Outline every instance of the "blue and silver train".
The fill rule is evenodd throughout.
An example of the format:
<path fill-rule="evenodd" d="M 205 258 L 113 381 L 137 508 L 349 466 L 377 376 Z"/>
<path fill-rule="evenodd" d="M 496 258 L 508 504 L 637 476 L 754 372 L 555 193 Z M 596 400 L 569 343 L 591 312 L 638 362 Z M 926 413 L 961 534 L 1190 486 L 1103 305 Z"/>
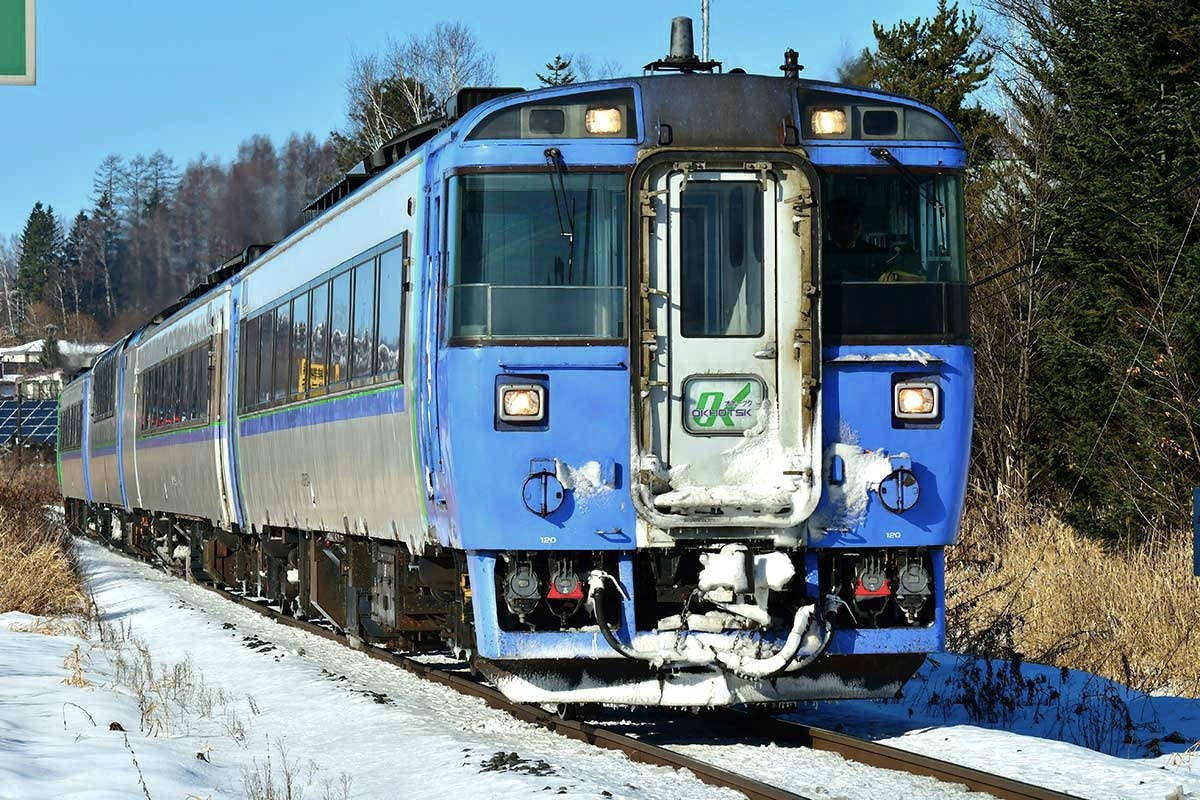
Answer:
<path fill-rule="evenodd" d="M 118 342 L 62 392 L 59 464 L 69 523 L 196 577 L 248 590 L 298 615 L 324 618 L 354 640 L 412 649 L 451 647 L 517 701 L 691 706 L 891 695 L 944 640 L 944 548 L 955 542 L 962 512 L 972 420 L 973 363 L 967 323 L 961 137 L 936 110 L 888 93 L 801 79 L 791 50 L 778 77 L 719 72 L 683 47 L 638 77 L 533 90 L 463 89 L 444 118 L 397 136 L 312 203 L 313 219 L 279 243 L 248 249 L 213 272 L 205 283 Z"/>

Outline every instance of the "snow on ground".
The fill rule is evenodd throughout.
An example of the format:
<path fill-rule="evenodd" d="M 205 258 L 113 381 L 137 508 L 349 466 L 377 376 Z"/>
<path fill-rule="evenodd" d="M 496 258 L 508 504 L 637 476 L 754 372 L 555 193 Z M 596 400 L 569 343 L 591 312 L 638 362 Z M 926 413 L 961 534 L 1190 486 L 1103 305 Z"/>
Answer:
<path fill-rule="evenodd" d="M 139 798 L 183 800 L 266 796 L 255 784 L 282 782 L 286 771 L 309 800 L 544 796 L 648 798 L 734 798 L 738 794 L 704 785 L 688 773 L 630 762 L 622 755 L 585 746 L 520 722 L 481 703 L 321 638 L 274 623 L 212 594 L 88 543 L 81 543 L 82 562 L 103 617 L 103 632 L 68 621 L 50 624 L 19 614 L 0 615 L 0 800 Z M 945 701 L 968 686 L 999 686 L 997 677 L 976 673 L 981 663 L 942 656 L 925 667 L 900 701 L 825 703 L 798 713 L 803 719 L 1088 797 L 1165 798 L 1180 785 L 1178 797 L 1200 798 L 1200 763 L 1194 776 L 1184 749 L 1200 735 L 1200 703 L 1169 698 L 1112 698 L 1120 689 L 1090 676 L 1025 665 L 1022 674 L 1025 705 L 1001 711 L 991 730 L 976 725 L 962 707 Z M 890 795 L 918 800 L 968 796 L 964 788 L 845 762 L 836 755 L 767 744 L 708 744 L 680 735 L 673 748 L 820 799 Z M 1113 757 L 1082 748 L 1080 740 L 1123 751 Z M 1129 709 L 1129 726 L 1119 711 Z"/>
<path fill-rule="evenodd" d="M 1200 754 L 1190 749 L 1200 741 L 1200 700 L 1146 695 L 1092 674 L 1035 664 L 1012 665 L 947 654 L 932 656 L 904 689 L 902 698 L 894 701 L 846 701 L 811 704 L 791 716 L 810 724 L 867 737 L 893 746 L 1087 798 L 1114 799 L 1179 800 L 1200 798 Z"/>
<path fill-rule="evenodd" d="M 277 624 L 208 592 L 87 543 L 80 543 L 83 566 L 111 637 L 126 642 L 114 652 L 100 643 L 98 634 L 51 636 L 14 630 L 31 624 L 24 615 L 0 614 L 0 799 L 13 800 L 44 798 L 243 798 L 270 756 L 276 784 L 282 782 L 282 763 L 289 763 L 306 798 L 500 798 L 559 795 L 578 798 L 734 798 L 737 793 L 708 787 L 689 774 L 630 762 L 622 755 L 577 743 L 525 724 L 469 698 L 321 638 Z M 137 680 L 148 653 L 152 663 L 153 680 Z M 139 766 L 135 767 L 123 733 L 107 729 L 116 720 L 125 730 Z M 63 664 L 79 647 L 80 670 Z M 64 684 L 74 673 L 87 686 Z M 350 775 L 348 791 L 343 791 L 342 773 Z M 139 768 L 147 793 L 139 786 Z"/>

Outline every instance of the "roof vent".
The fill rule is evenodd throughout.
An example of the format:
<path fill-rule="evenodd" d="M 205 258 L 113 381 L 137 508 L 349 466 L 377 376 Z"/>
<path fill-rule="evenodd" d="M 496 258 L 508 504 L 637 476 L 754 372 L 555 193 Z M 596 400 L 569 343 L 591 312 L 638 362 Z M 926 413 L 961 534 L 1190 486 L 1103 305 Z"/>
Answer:
<path fill-rule="evenodd" d="M 450 99 L 447 105 L 447 117 L 452 120 L 460 118 L 472 109 L 490 100 L 525 91 L 520 87 L 464 87 L 458 91 L 456 95 Z"/>

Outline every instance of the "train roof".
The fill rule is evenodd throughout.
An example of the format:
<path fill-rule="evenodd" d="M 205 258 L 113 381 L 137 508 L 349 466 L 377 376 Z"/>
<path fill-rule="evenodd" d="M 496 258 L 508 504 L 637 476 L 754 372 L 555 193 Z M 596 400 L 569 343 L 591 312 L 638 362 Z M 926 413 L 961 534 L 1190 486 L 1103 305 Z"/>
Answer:
<path fill-rule="evenodd" d="M 962 147 L 962 139 L 947 118 L 935 109 L 912 98 L 882 90 L 818 80 L 749 74 L 738 71 L 715 73 L 685 71 L 668 73 L 655 72 L 638 76 L 556 86 L 527 91 L 516 87 L 464 87 L 447 105 L 447 115 L 401 132 L 361 161 L 310 202 L 303 210 L 317 214 L 278 243 L 251 245 L 210 272 L 204 280 L 114 344 L 110 350 L 122 349 L 153 327 L 169 324 L 173 319 L 256 267 L 256 263 L 278 246 L 304 236 L 320 217 L 395 165 L 422 151 L 441 148 L 455 139 L 466 140 L 466 134 L 494 112 L 512 106 L 549 99 L 637 87 L 639 96 L 649 95 L 665 102 L 700 93 L 719 103 L 743 101 L 769 90 L 796 92 L 796 98 L 841 96 L 852 102 L 857 98 L 870 104 L 902 106 L 917 109 L 941 121 L 954 138 L 941 144 Z M 646 141 L 646 131 L 640 131 L 640 141 Z M 743 120 L 746 115 L 726 115 Z"/>

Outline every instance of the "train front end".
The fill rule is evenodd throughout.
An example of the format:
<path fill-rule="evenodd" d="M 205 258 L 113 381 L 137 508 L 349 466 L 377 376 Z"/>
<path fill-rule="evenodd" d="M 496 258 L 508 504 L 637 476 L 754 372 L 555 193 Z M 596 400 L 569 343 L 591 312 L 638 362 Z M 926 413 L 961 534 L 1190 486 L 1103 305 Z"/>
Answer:
<path fill-rule="evenodd" d="M 904 98 L 784 77 L 684 73 L 514 95 L 465 118 L 460 141 L 437 156 L 445 188 L 445 299 L 438 348 L 437 452 L 430 454 L 431 517 L 466 556 L 474 654 L 480 667 L 514 700 L 550 703 L 592 702 L 689 706 L 891 695 L 944 640 L 943 550 L 956 539 L 963 501 L 972 414 L 972 358 L 966 331 L 961 185 L 965 154 L 958 136 L 938 114 Z"/>

